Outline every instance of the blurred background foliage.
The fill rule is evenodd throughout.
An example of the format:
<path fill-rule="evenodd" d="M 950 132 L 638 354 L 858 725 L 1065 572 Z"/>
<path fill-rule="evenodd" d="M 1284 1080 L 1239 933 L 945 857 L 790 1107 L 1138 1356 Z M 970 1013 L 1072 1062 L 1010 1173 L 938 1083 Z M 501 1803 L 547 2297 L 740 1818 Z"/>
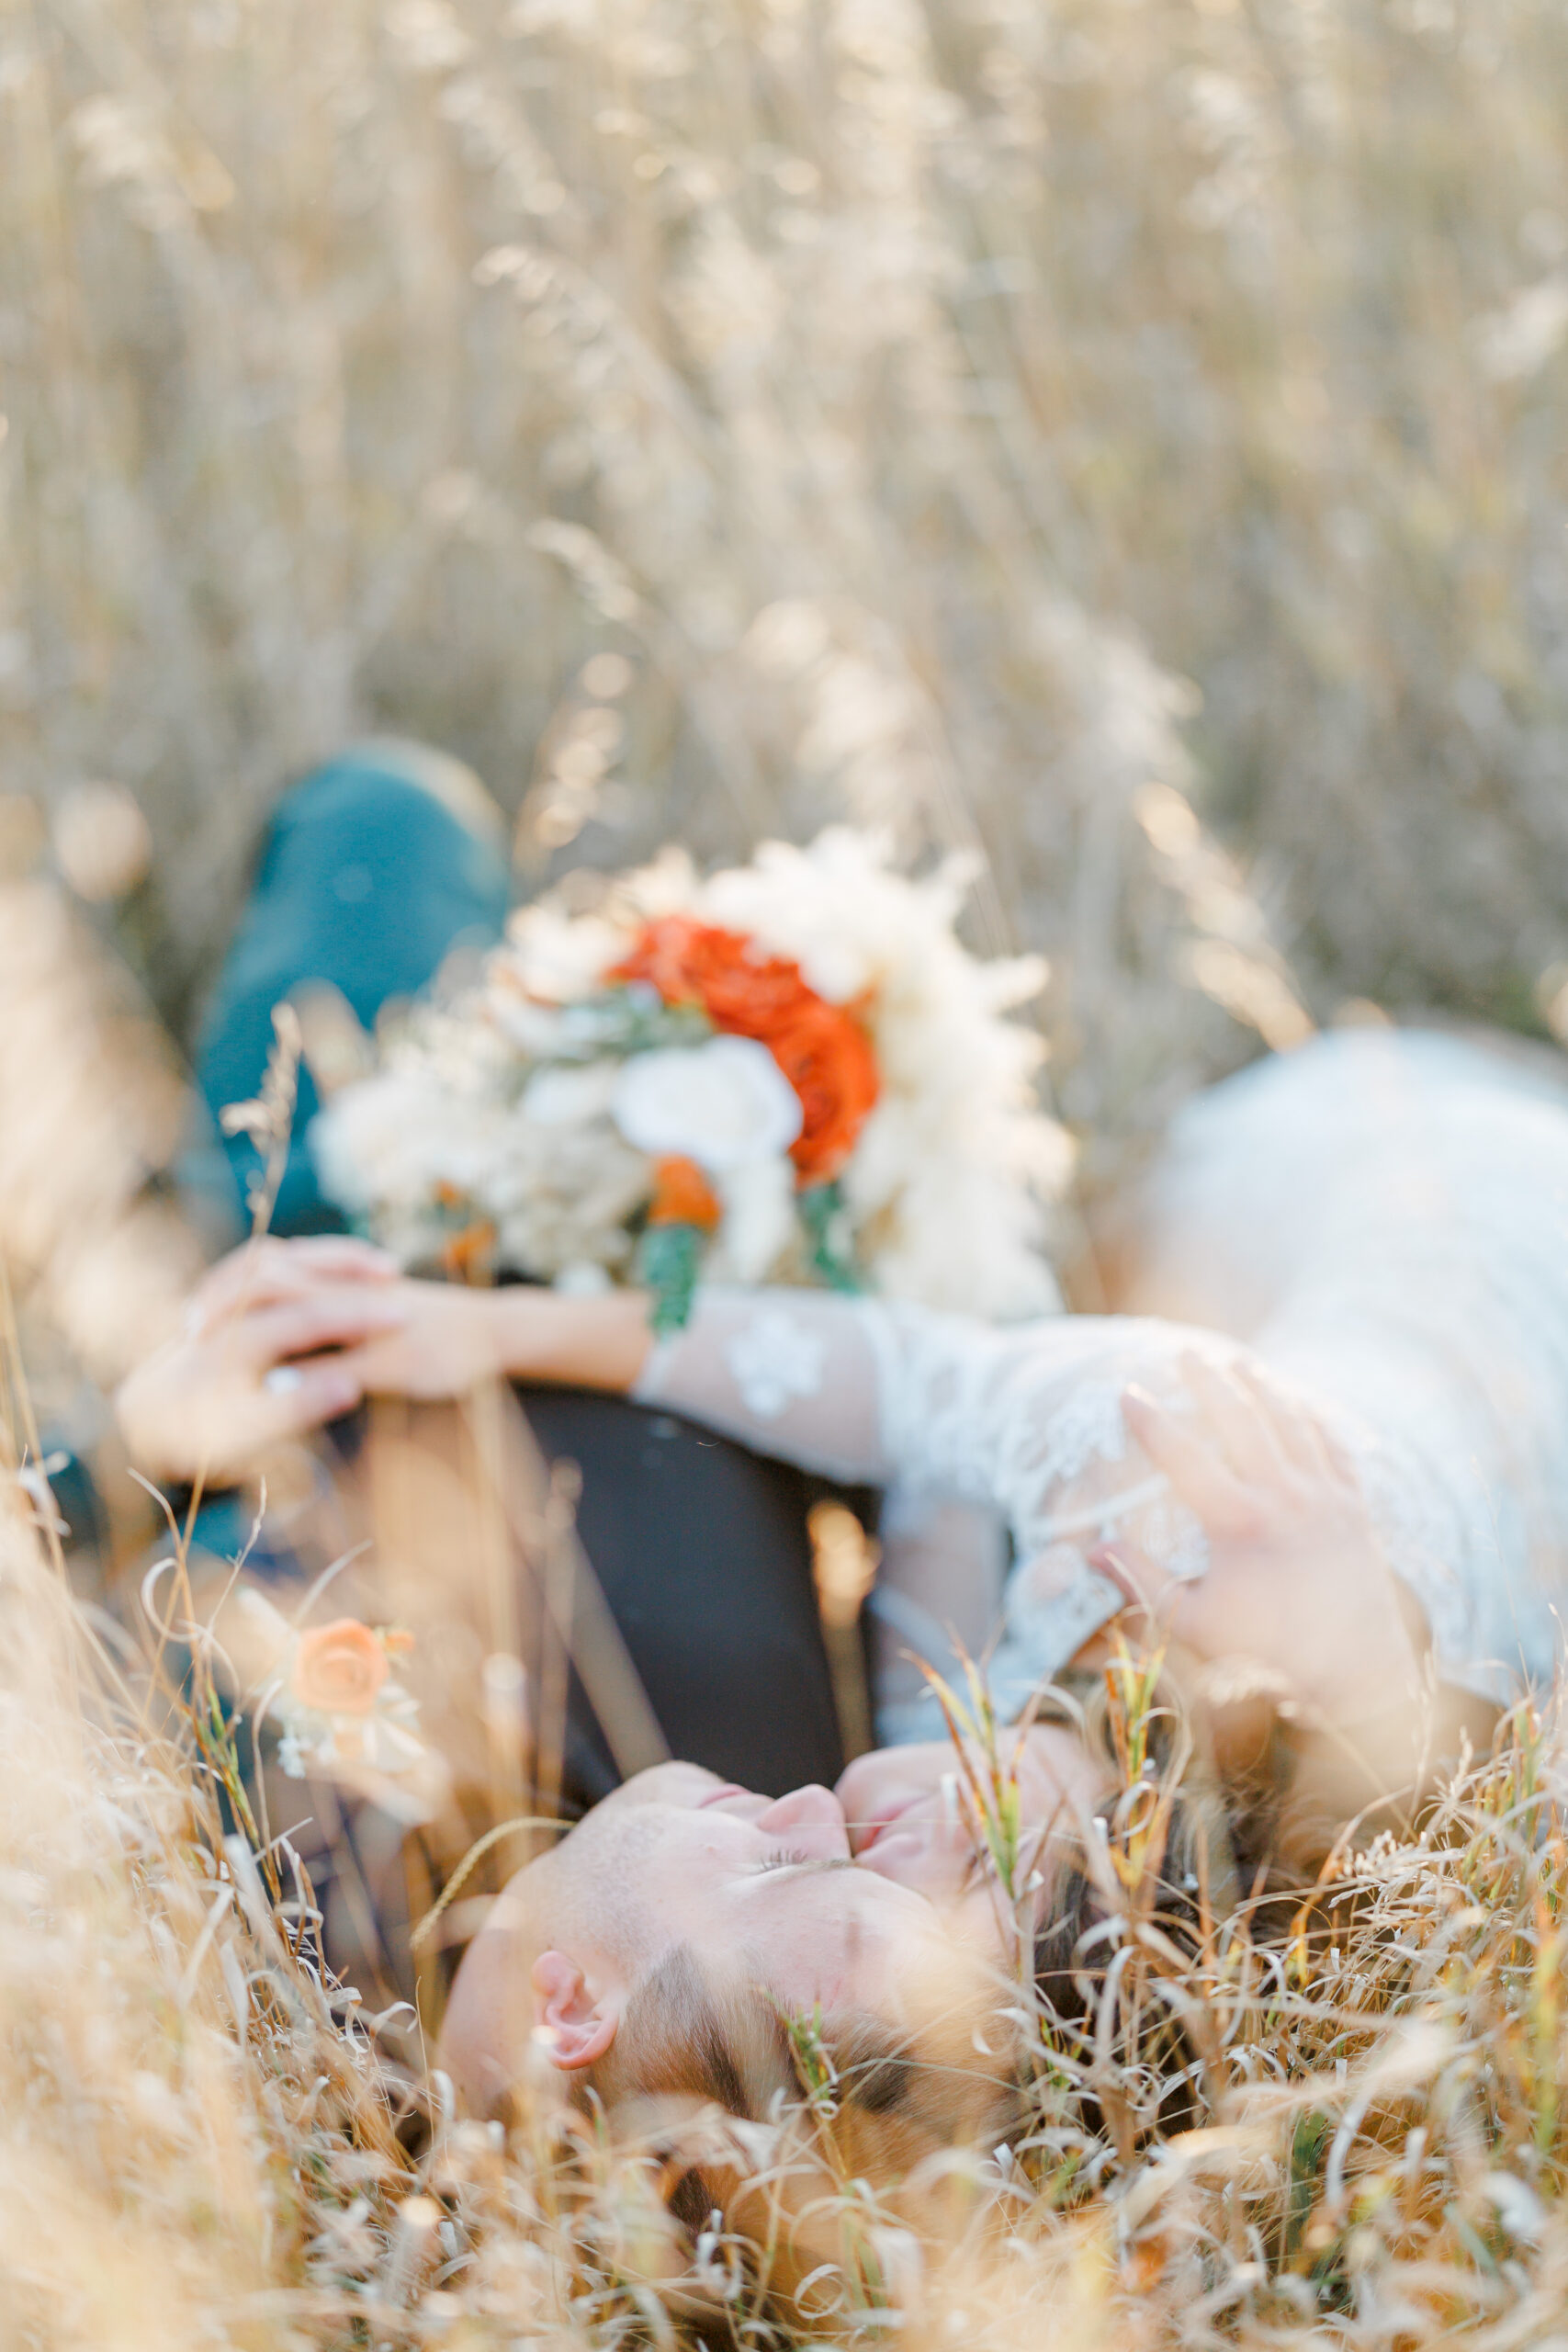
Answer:
<path fill-rule="evenodd" d="M 1562 429 L 1568 301 L 1568 15 L 1549 0 L 0 0 L 0 847 L 47 839 L 180 1030 L 222 947 L 266 807 L 286 777 L 355 732 L 420 733 L 468 757 L 517 822 L 519 888 L 683 840 L 707 856 L 842 814 L 894 824 L 910 855 L 979 847 L 976 939 L 1046 948 L 1057 1089 L 1069 1115 L 1101 1139 L 1146 1132 L 1179 1091 L 1352 999 L 1548 1023 L 1568 945 L 1568 452 Z"/>

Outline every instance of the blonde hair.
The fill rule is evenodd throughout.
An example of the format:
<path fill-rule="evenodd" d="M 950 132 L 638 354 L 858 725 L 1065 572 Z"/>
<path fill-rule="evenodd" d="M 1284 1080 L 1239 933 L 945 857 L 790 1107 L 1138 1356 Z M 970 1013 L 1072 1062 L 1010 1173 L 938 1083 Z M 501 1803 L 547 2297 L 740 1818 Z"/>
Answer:
<path fill-rule="evenodd" d="M 678 2221 L 695 2232 L 718 2211 L 727 2226 L 767 2251 L 764 2284 L 769 2294 L 788 2305 L 801 2278 L 834 2256 L 831 2188 L 854 2178 L 886 2187 L 907 2181 L 925 2158 L 955 2146 L 992 2147 L 1015 2134 L 1021 2108 L 1021 2072 L 1003 2057 L 986 2068 L 978 2057 L 973 2004 L 919 2035 L 901 2035 L 874 2016 L 853 2012 L 795 2030 L 773 1998 L 757 1985 L 718 1982 L 688 1943 L 671 1951 L 633 1989 L 611 2048 L 573 2086 L 576 2104 L 604 2110 L 619 2140 L 641 2138 L 660 2163 L 663 2199 Z M 741 2134 L 727 2138 L 722 2119 L 779 2126 L 778 2154 L 760 2172 Z M 810 2080 L 802 2055 L 804 2041 L 811 2044 Z"/>

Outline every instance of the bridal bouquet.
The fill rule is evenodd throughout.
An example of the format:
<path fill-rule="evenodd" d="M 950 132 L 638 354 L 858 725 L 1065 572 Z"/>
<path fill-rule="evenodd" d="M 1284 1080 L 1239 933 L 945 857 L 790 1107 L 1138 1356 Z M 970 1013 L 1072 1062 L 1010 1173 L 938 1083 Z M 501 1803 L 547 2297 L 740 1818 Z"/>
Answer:
<path fill-rule="evenodd" d="M 684 1322 L 697 1279 L 829 1284 L 1006 1317 L 1047 1311 L 1060 1303 L 1047 1257 L 1047 1216 L 1069 1165 L 1066 1136 L 1039 1108 L 1031 1080 L 1043 1050 L 1036 1034 L 1003 1016 L 1043 985 L 1040 960 L 977 961 L 953 931 L 970 874 L 956 858 L 919 882 L 895 873 L 879 841 L 836 827 L 806 850 L 768 842 L 749 865 L 701 877 L 679 852 L 610 885 L 593 912 L 573 914 L 557 895 L 518 911 L 476 986 L 448 1001 L 422 1004 L 378 1038 L 376 1068 L 333 1096 L 310 1138 L 325 1190 L 405 1262 L 481 1275 L 503 1270 L 579 1290 L 634 1280 L 652 1288 L 660 1329 Z"/>

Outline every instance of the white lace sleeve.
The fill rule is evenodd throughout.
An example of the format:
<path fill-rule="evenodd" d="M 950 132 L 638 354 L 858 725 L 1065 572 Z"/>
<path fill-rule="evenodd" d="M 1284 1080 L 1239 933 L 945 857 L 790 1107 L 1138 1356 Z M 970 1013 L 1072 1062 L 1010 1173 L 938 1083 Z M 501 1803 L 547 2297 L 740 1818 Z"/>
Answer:
<path fill-rule="evenodd" d="M 703 1423 L 750 1447 L 846 1484 L 886 1485 L 894 1472 L 885 1444 L 878 1379 L 880 1360 L 868 1337 L 866 1303 L 817 1292 L 707 1289 L 700 1295 L 687 1328 L 658 1344 L 633 1390 L 635 1396 Z"/>
<path fill-rule="evenodd" d="M 1207 1558 L 1201 1530 L 1126 1436 L 1120 1399 L 1130 1377 L 1172 1390 L 1174 1359 L 1186 1349 L 1235 1352 L 1213 1336 L 1147 1322 L 1079 1317 L 1001 1329 L 912 1306 L 800 1292 L 705 1293 L 687 1329 L 657 1350 L 635 1392 L 766 1452 L 844 1481 L 886 1488 L 886 1524 L 918 1582 L 890 1572 L 883 1613 L 908 1646 L 951 1665 L 946 1624 L 972 1621 L 976 1580 L 994 1592 L 995 1542 L 984 1530 L 1005 1528 L 1019 1564 L 1007 1593 L 1006 1629 L 992 1663 L 992 1689 L 1007 1713 L 1015 1713 L 1122 1604 L 1116 1587 L 1088 1566 L 1085 1552 L 1120 1529 L 1177 1573 L 1200 1573 Z M 886 1734 L 909 1738 L 941 1733 L 930 1707 L 890 1687 L 879 1694 Z"/>
<path fill-rule="evenodd" d="M 1205 1322 L 1067 1317 L 1002 1329 L 904 1306 L 798 1292 L 704 1295 L 689 1330 L 657 1353 L 639 1392 L 767 1451 L 839 1478 L 885 1487 L 889 1526 L 929 1553 L 905 1600 L 940 1628 L 982 1571 L 953 1503 L 1001 1521 L 1015 1554 L 992 1689 L 1010 1711 L 1055 1673 L 1116 1607 L 1118 1595 L 1086 1562 L 1097 1543 L 1119 1532 L 1178 1574 L 1201 1574 L 1208 1560 L 1203 1532 L 1128 1439 L 1121 1401 L 1130 1379 L 1180 1400 L 1179 1358 L 1190 1351 L 1233 1362 L 1245 1344 L 1336 1431 L 1352 1457 L 1394 1568 L 1420 1599 L 1442 1673 L 1504 1699 L 1526 1678 L 1551 1680 L 1568 1600 L 1568 1064 L 1537 1076 L 1452 1039 L 1354 1034 L 1320 1040 L 1213 1091 L 1183 1115 L 1137 1206 L 1143 1261 L 1133 1299 Z M 932 1606 L 934 1567 L 948 1577 L 953 1606 Z"/>
<path fill-rule="evenodd" d="M 1341 1032 L 1262 1063 L 1197 1099 L 1182 1113 L 1131 1209 L 1130 1303 L 1212 1321 L 1249 1339 L 1265 1363 L 1309 1396 L 1351 1456 L 1393 1567 L 1422 1603 L 1441 1676 L 1506 1704 L 1524 1680 L 1548 1688 L 1561 1658 L 1568 1593 L 1568 1062 L 1447 1035 L 1379 1031 Z"/>
<path fill-rule="evenodd" d="M 1135 1512 L 1169 1511 L 1167 1485 L 1128 1442 L 1120 1400 L 1130 1377 L 1162 1384 L 1168 1367 L 1185 1348 L 1235 1351 L 1210 1335 L 1125 1318 L 1064 1317 L 1000 1329 L 954 1314 L 814 1292 L 708 1290 L 701 1295 L 688 1327 L 656 1347 L 633 1393 L 719 1430 L 753 1448 L 850 1483 L 865 1482 L 894 1488 L 908 1509 L 957 1500 L 1004 1515 L 1021 1557 L 1072 1536 L 1099 1539 Z M 1152 1531 L 1160 1555 L 1193 1532 L 1184 1515 Z"/>

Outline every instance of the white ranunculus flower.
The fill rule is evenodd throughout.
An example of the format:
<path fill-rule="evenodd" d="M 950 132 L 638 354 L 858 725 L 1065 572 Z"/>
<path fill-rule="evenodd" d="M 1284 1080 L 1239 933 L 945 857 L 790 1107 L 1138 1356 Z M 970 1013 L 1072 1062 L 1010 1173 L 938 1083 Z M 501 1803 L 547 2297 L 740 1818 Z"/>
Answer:
<path fill-rule="evenodd" d="M 615 1088 L 612 1112 L 623 1136 L 636 1148 L 654 1157 L 684 1155 L 715 1174 L 784 1153 L 797 1137 L 804 1118 L 800 1101 L 766 1047 L 756 1040 L 721 1035 L 691 1048 L 660 1048 L 632 1057 L 623 1065 Z"/>
<path fill-rule="evenodd" d="M 495 977 L 514 996 L 552 1006 L 569 1004 L 597 990 L 603 984 L 604 972 L 624 950 L 626 942 L 618 926 L 596 915 L 569 915 L 561 905 L 537 900 L 514 911 L 508 921 L 506 944 L 495 958 Z"/>

